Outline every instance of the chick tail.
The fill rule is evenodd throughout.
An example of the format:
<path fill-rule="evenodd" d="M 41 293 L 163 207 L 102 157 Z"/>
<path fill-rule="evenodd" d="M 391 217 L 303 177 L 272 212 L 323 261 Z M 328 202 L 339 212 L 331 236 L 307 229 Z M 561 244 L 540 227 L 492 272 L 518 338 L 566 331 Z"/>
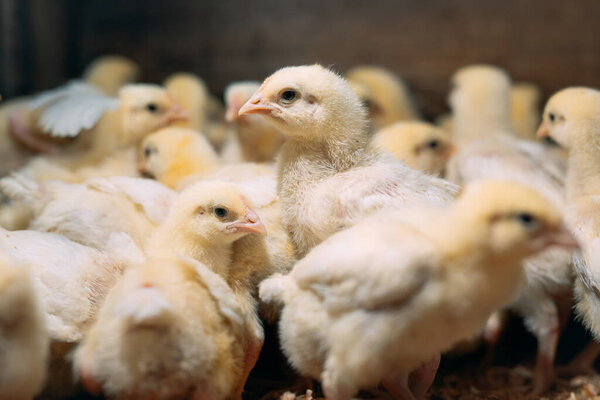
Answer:
<path fill-rule="evenodd" d="M 143 285 L 132 290 L 125 296 L 120 301 L 113 310 L 113 315 L 124 319 L 125 323 L 129 328 L 140 327 L 159 328 L 167 326 L 171 324 L 175 315 L 175 310 L 173 304 L 155 287 L 148 285 Z"/>
<path fill-rule="evenodd" d="M 26 177 L 23 174 L 14 173 L 1 179 L 0 180 L 0 190 L 4 195 L 13 200 L 18 200 L 23 201 L 31 207 L 35 207 L 42 196 L 43 190 L 41 186 L 35 181 Z"/>
<path fill-rule="evenodd" d="M 278 303 L 282 304 L 286 299 L 289 294 L 297 289 L 296 285 L 292 279 L 288 276 L 277 273 L 272 275 L 261 283 L 259 289 L 259 296 L 262 301 L 268 304 L 271 303 Z"/>

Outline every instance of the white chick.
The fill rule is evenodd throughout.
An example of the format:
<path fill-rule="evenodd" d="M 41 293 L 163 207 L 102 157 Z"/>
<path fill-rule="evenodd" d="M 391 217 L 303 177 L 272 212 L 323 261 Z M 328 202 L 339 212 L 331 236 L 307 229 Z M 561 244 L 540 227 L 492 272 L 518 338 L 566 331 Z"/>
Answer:
<path fill-rule="evenodd" d="M 169 187 L 179 190 L 200 179 L 223 179 L 233 181 L 241 181 L 259 176 L 270 175 L 274 173 L 273 167 L 269 164 L 249 163 L 243 163 L 227 165 L 223 165 L 207 140 L 196 131 L 180 128 L 165 128 L 150 135 L 143 141 L 140 152 L 139 170 L 143 175 L 154 178 Z"/>
<path fill-rule="evenodd" d="M 402 160 L 410 167 L 419 170 L 432 174 L 440 176 L 442 174 L 446 164 L 454 149 L 448 133 L 433 125 L 423 122 L 416 121 L 412 122 L 399 122 L 391 124 L 377 132 L 373 137 L 372 144 L 381 150 L 393 154 L 397 159 Z"/>
<path fill-rule="evenodd" d="M 243 386 L 244 346 L 246 331 L 244 314 L 233 292 L 221 278 L 204 265 L 191 258 L 151 258 L 139 267 L 129 269 L 107 298 L 97 321 L 75 353 L 75 367 L 85 387 L 93 393 L 103 391 L 107 396 L 119 398 L 164 400 L 178 398 L 207 399 L 241 399 L 241 386 Z"/>
<path fill-rule="evenodd" d="M 293 366 L 303 374 L 321 380 L 327 399 L 349 400 L 358 390 L 382 383 L 398 398 L 419 398 L 425 394 L 426 387 L 412 393 L 408 388 L 408 374 L 461 340 L 477 334 L 490 314 L 514 298 L 523 279 L 522 259 L 553 245 L 576 247 L 575 240 L 561 222 L 561 215 L 543 197 L 524 186 L 510 182 L 490 180 L 468 186 L 456 202 L 447 208 L 421 207 L 408 213 L 386 210 L 330 237 L 297 263 L 288 276 L 277 275 L 261 283 L 260 296 L 265 301 L 278 301 L 284 304 L 280 325 L 280 336 L 283 350 Z"/>
<path fill-rule="evenodd" d="M 366 112 L 360 100 L 346 81 L 335 73 L 318 65 L 283 68 L 267 78 L 260 88 L 240 110 L 239 114 L 262 114 L 288 137 L 281 149 L 279 160 L 278 186 L 282 207 L 282 221 L 293 241 L 299 256 L 303 255 L 311 248 L 332 234 L 355 223 L 367 214 L 386 206 L 400 207 L 412 204 L 440 204 L 450 200 L 456 190 L 455 186 L 445 181 L 413 170 L 391 156 L 377 153 L 368 148 Z"/>
<path fill-rule="evenodd" d="M 600 131 L 598 127 L 600 122 L 600 91 L 590 88 L 576 87 L 562 90 L 552 96 L 545 106 L 542 122 L 538 131 L 538 137 L 550 137 L 562 147 L 568 150 L 568 167 L 566 183 L 567 205 L 567 222 L 582 245 L 582 254 L 575 257 L 574 265 L 577 277 L 575 281 L 576 311 L 595 337 L 600 342 L 600 320 L 599 316 L 600 304 L 600 276 L 598 267 L 600 258 L 598 228 L 600 224 L 598 198 L 600 191 L 600 163 L 597 156 L 597 150 L 600 139 Z M 600 346 L 597 342 L 592 344 L 570 363 L 564 371 L 568 373 L 585 373 L 593 371 L 593 364 L 600 351 Z"/>
<path fill-rule="evenodd" d="M 0 400 L 31 400 L 42 388 L 46 375 L 47 362 L 49 343 L 44 321 L 37 296 L 27 273 L 23 267 L 4 253 L 0 257 L 0 366 Z"/>
<path fill-rule="evenodd" d="M 56 181 L 38 183 L 18 175 L 14 175 L 0 179 L 0 190 L 12 199 L 25 202 L 29 206 L 33 216 L 28 229 L 57 233 L 75 242 L 101 250 L 110 251 L 109 239 L 114 232 L 126 232 L 139 247 L 144 247 L 148 236 L 165 218 L 177 193 L 152 180 L 138 178 L 118 177 L 95 179 L 83 184 L 72 184 Z"/>
<path fill-rule="evenodd" d="M 237 138 L 241 152 L 241 157 L 240 161 L 253 162 L 266 162 L 273 161 L 285 138 L 279 131 L 262 116 L 258 115 L 238 115 L 240 109 L 250 98 L 260 86 L 260 82 L 256 81 L 244 81 L 231 83 L 226 87 L 224 96 L 226 109 L 225 117 L 226 121 L 233 123 L 237 134 Z"/>
<path fill-rule="evenodd" d="M 522 82 L 513 84 L 510 91 L 510 117 L 511 125 L 515 133 L 520 137 L 524 139 L 534 139 L 541 115 L 540 107 L 541 91 L 539 87 L 532 83 Z"/>
<path fill-rule="evenodd" d="M 100 89 L 105 94 L 109 96 L 116 96 L 120 88 L 127 84 L 137 81 L 141 75 L 141 71 L 138 65 L 133 61 L 123 56 L 117 55 L 105 55 L 94 59 L 86 68 L 82 76 L 83 81 Z"/>
<path fill-rule="evenodd" d="M 564 190 L 564 161 L 540 144 L 517 139 L 511 129 L 509 116 L 510 102 L 510 79 L 503 70 L 493 66 L 476 65 L 463 68 L 453 76 L 454 88 L 449 97 L 454 117 L 454 138 L 461 146 L 449 162 L 447 169 L 447 178 L 456 183 L 465 184 L 481 179 L 493 178 L 510 180 L 527 185 L 546 196 L 560 211 L 565 209 Z M 548 389 L 554 381 L 554 359 L 560 332 L 561 309 L 568 309 L 569 305 L 559 304 L 567 299 L 572 285 L 572 269 L 567 267 L 571 260 L 571 252 L 560 249 L 550 249 L 525 262 L 527 285 L 510 307 L 523 317 L 527 329 L 533 333 L 538 341 L 538 352 L 534 380 L 534 393 L 539 395 Z M 499 333 L 487 332 L 492 337 L 497 337 Z"/>
<path fill-rule="evenodd" d="M 166 89 L 182 107 L 187 113 L 189 117 L 185 120 L 175 122 L 174 126 L 193 129 L 199 132 L 204 132 L 207 120 L 209 93 L 205 83 L 197 75 L 190 73 L 176 73 L 171 75 L 165 80 L 164 85 Z"/>
<path fill-rule="evenodd" d="M 416 120 L 420 119 L 419 111 L 404 81 L 390 71 L 380 67 L 372 66 L 359 66 L 352 69 L 345 74 L 346 78 L 355 90 L 369 111 L 369 116 L 376 130 L 398 121 Z"/>

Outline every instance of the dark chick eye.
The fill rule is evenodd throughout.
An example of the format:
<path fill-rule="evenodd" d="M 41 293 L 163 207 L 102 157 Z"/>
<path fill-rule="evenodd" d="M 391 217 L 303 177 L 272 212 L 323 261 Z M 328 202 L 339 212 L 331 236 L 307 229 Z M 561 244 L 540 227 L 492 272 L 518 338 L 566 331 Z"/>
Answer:
<path fill-rule="evenodd" d="M 152 149 L 150 147 L 146 147 L 144 151 L 144 154 L 146 158 L 150 157 L 151 153 L 152 153 Z"/>
<path fill-rule="evenodd" d="M 228 214 L 228 210 L 222 207 L 216 207 L 214 210 L 214 214 L 219 218 L 223 218 L 227 216 Z"/>
<path fill-rule="evenodd" d="M 287 90 L 282 93 L 281 98 L 283 100 L 289 102 L 293 101 L 296 97 L 296 92 L 292 90 Z"/>
<path fill-rule="evenodd" d="M 152 113 L 156 113 L 158 110 L 158 106 L 154 103 L 150 103 L 145 106 L 145 107 L 148 112 Z"/>
<path fill-rule="evenodd" d="M 549 118 L 551 122 L 554 122 L 556 118 L 555 114 L 553 113 L 549 113 Z"/>
<path fill-rule="evenodd" d="M 440 144 L 438 140 L 432 140 L 428 142 L 427 145 L 428 148 L 434 150 L 438 148 Z"/>
<path fill-rule="evenodd" d="M 532 228 L 536 226 L 537 226 L 537 219 L 532 215 L 528 213 L 519 213 L 515 215 L 515 217 L 518 222 L 528 228 Z"/>

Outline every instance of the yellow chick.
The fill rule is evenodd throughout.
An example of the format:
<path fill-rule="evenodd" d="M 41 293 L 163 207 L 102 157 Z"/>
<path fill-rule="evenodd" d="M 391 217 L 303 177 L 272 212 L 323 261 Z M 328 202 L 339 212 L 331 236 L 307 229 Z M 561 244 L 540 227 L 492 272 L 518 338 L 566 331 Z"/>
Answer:
<path fill-rule="evenodd" d="M 355 89 L 369 111 L 369 116 L 376 130 L 380 129 L 390 124 L 398 121 L 415 120 L 420 119 L 420 115 L 416 105 L 404 81 L 390 71 L 380 67 L 372 66 L 358 66 L 348 71 L 344 76 Z"/>
<path fill-rule="evenodd" d="M 373 137 L 372 144 L 383 151 L 391 153 L 398 159 L 403 161 L 412 168 L 423 171 L 427 173 L 441 176 L 447 162 L 453 151 L 453 147 L 448 133 L 437 127 L 428 123 L 415 121 L 416 122 L 399 122 L 389 125 L 376 133 Z"/>
<path fill-rule="evenodd" d="M 596 341 L 600 341 L 600 319 L 598 313 L 600 309 L 600 277 L 597 272 L 600 253 L 598 229 L 600 222 L 597 200 L 600 193 L 600 163 L 597 156 L 597 148 L 600 137 L 600 91 L 590 88 L 575 87 L 562 90 L 552 96 L 545 106 L 542 122 L 537 133 L 539 138 L 550 137 L 562 147 L 568 150 L 568 167 L 566 183 L 567 207 L 567 222 L 582 245 L 582 254 L 575 258 L 574 264 L 577 276 L 575 282 L 576 310 L 585 324 L 594 334 Z M 600 351 L 600 344 L 596 342 L 591 344 L 563 370 L 568 373 L 593 372 L 593 364 Z"/>
<path fill-rule="evenodd" d="M 41 391 L 46 375 L 49 342 L 38 298 L 28 275 L 24 268 L 4 253 L 0 257 L 0 366 L 0 400 L 30 400 Z"/>
<path fill-rule="evenodd" d="M 125 85 L 135 82 L 140 78 L 141 71 L 138 65 L 133 61 L 123 56 L 117 55 L 105 55 L 97 58 L 87 66 L 82 76 L 83 81 L 100 89 L 105 94 L 109 96 L 116 96 L 120 88 Z"/>
<path fill-rule="evenodd" d="M 319 65 L 283 68 L 267 78 L 250 100 L 240 109 L 239 114 L 261 114 L 287 137 L 279 156 L 278 188 L 282 206 L 282 222 L 295 245 L 299 257 L 303 255 L 314 246 L 332 234 L 355 223 L 367 214 L 384 207 L 400 207 L 418 203 L 440 204 L 449 201 L 453 196 L 456 188 L 447 182 L 411 169 L 389 155 L 379 154 L 368 147 L 366 111 L 360 100 L 351 87 L 343 78 Z"/>
<path fill-rule="evenodd" d="M 151 258 L 142 265 L 129 269 L 108 296 L 95 324 L 75 353 L 75 367 L 85 387 L 92 393 L 104 392 L 107 396 L 119 398 L 166 400 L 177 398 L 208 399 L 241 399 L 240 386 L 243 386 L 244 348 L 246 330 L 243 312 L 233 292 L 220 277 L 203 264 L 189 258 L 172 257 L 168 258 Z"/>
<path fill-rule="evenodd" d="M 454 130 L 453 139 L 458 142 L 459 148 L 448 163 L 446 176 L 453 182 L 465 185 L 478 180 L 491 178 L 511 180 L 529 186 L 545 196 L 560 210 L 565 209 L 564 190 L 565 161 L 539 143 L 518 139 L 510 126 L 510 80 L 507 74 L 499 68 L 487 65 L 472 65 L 459 70 L 453 78 L 454 87 L 450 95 L 450 102 L 454 117 Z M 570 304 L 560 304 L 569 298 L 568 294 L 572 286 L 571 252 L 560 249 L 550 249 L 524 262 L 528 285 L 509 307 L 524 317 L 526 326 L 538 339 L 538 353 L 534 379 L 534 392 L 539 395 L 548 389 L 554 381 L 554 359 L 560 332 L 560 310 L 569 309 Z M 491 338 L 499 333 L 487 332 Z"/>
<path fill-rule="evenodd" d="M 240 161 L 255 162 L 266 162 L 273 161 L 285 138 L 281 133 L 260 115 L 238 115 L 240 109 L 250 98 L 260 86 L 260 82 L 254 81 L 232 82 L 226 87 L 224 96 L 226 109 L 225 117 L 226 121 L 234 124 L 241 151 L 241 157 Z"/>
<path fill-rule="evenodd" d="M 260 296 L 265 301 L 278 301 L 284 305 L 279 327 L 282 348 L 291 363 L 300 373 L 321 380 L 326 398 L 343 400 L 352 398 L 359 389 L 372 387 L 382 383 L 398 398 L 422 398 L 428 385 L 412 393 L 408 387 L 408 374 L 450 348 L 454 343 L 479 333 L 491 313 L 509 303 L 516 295 L 524 279 L 522 260 L 553 245 L 572 248 L 577 246 L 576 241 L 564 226 L 558 211 L 540 195 L 525 186 L 510 182 L 489 180 L 476 183 L 467 187 L 453 205 L 444 208 L 421 206 L 409 212 L 382 211 L 327 239 L 296 264 L 289 276 L 276 275 L 260 284 Z"/>
<path fill-rule="evenodd" d="M 541 91 L 539 87 L 532 83 L 522 82 L 513 84 L 510 91 L 510 119 L 512 128 L 518 136 L 524 139 L 534 139 L 541 115 L 540 107 L 541 95 Z"/>
<path fill-rule="evenodd" d="M 188 119 L 175 122 L 174 126 L 193 129 L 199 132 L 204 132 L 208 111 L 209 93 L 205 83 L 197 75 L 190 73 L 176 73 L 171 75 L 165 80 L 164 85 L 166 89 L 182 107 L 187 113 L 189 117 Z"/>
<path fill-rule="evenodd" d="M 243 163 L 227 165 L 223 165 L 215 152 L 206 139 L 196 131 L 187 129 L 170 127 L 158 131 L 148 136 L 142 143 L 140 150 L 140 160 L 138 164 L 139 170 L 145 176 L 154 178 L 168 187 L 179 190 L 200 179 L 221 179 L 233 181 L 241 181 L 263 175 L 270 175 L 275 172 L 270 164 L 248 163 Z"/>

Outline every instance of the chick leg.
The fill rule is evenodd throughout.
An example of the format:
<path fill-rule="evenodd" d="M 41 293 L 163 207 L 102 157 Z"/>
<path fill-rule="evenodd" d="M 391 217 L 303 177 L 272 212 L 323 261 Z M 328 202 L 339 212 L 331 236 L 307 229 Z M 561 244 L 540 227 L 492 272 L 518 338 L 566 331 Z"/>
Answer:
<path fill-rule="evenodd" d="M 434 357 L 429 361 L 422 365 L 410 374 L 409 380 L 409 384 L 412 394 L 418 399 L 423 398 L 434 380 L 441 360 L 441 354 Z"/>
<path fill-rule="evenodd" d="M 244 387 L 248 378 L 258 359 L 263 345 L 263 340 L 255 337 L 251 337 L 246 340 L 244 361 L 243 364 L 243 371 L 239 386 L 235 393 L 234 399 L 238 399 L 241 400 Z"/>
<path fill-rule="evenodd" d="M 592 341 L 571 361 L 566 365 L 558 368 L 558 373 L 562 376 L 567 376 L 567 377 L 579 375 L 588 375 L 596 373 L 593 366 L 600 353 L 600 342 Z"/>
<path fill-rule="evenodd" d="M 409 373 L 403 373 L 395 378 L 386 380 L 383 383 L 383 385 L 394 398 L 398 400 L 417 400 L 417 398 L 411 391 L 409 387 Z"/>
<path fill-rule="evenodd" d="M 352 380 L 348 378 L 349 374 L 345 374 L 335 368 L 332 364 L 335 364 L 331 358 L 326 361 L 325 371 L 322 374 L 321 378 L 323 391 L 327 400 L 350 400 L 352 397 L 358 390 L 351 381 Z"/>

